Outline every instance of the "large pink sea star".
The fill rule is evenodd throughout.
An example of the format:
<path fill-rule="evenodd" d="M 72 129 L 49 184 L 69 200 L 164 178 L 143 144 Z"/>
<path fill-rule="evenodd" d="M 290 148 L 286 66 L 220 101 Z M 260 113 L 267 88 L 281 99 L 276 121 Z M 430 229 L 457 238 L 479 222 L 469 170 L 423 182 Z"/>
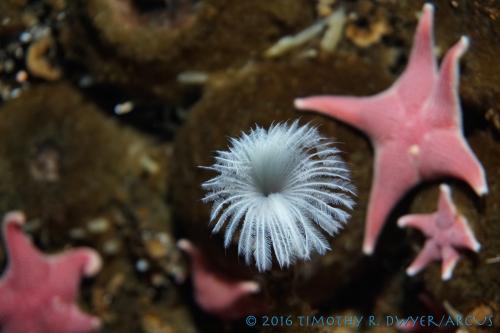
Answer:
<path fill-rule="evenodd" d="M 248 314 L 254 314 L 262 310 L 262 305 L 254 300 L 250 296 L 260 291 L 260 285 L 255 281 L 248 280 L 243 281 L 232 279 L 224 275 L 208 264 L 200 250 L 188 240 L 184 239 L 178 241 L 178 247 L 187 253 L 191 257 L 192 277 L 196 303 L 206 312 L 225 320 L 233 320 L 238 319 Z"/>
<path fill-rule="evenodd" d="M 25 222 L 24 214 L 17 212 L 11 212 L 4 217 L 3 229 L 8 256 L 8 266 L 0 281 L 0 332 L 5 333 L 83 333 L 93 331 L 100 326 L 100 319 L 81 312 L 75 302 L 81 275 L 92 276 L 99 271 L 101 264 L 100 256 L 93 249 L 81 248 L 67 251 L 61 254 L 50 256 L 46 256 L 33 247 L 32 243 L 22 230 L 22 226 Z"/>
<path fill-rule="evenodd" d="M 472 231 L 469 226 L 467 221 L 463 216 L 459 215 L 452 201 L 451 195 L 449 186 L 441 185 L 437 211 L 432 214 L 418 214 L 403 216 L 398 221 L 399 227 L 405 227 L 407 226 L 416 228 L 423 232 L 427 239 L 423 248 L 420 253 L 407 270 L 407 275 L 414 275 L 424 268 L 430 262 L 436 260 L 442 260 L 442 279 L 447 280 L 452 277 L 452 272 L 459 259 L 459 255 L 455 248 L 465 248 L 477 252 L 481 247 L 479 243 L 475 238 Z"/>
<path fill-rule="evenodd" d="M 483 168 L 466 142 L 461 130 L 461 110 L 457 91 L 459 80 L 458 61 L 468 47 L 469 42 L 467 37 L 463 37 L 447 52 L 438 73 L 433 50 L 432 26 L 433 22 L 433 6 L 426 3 L 418 25 L 408 65 L 402 75 L 389 89 L 374 96 L 359 97 L 319 96 L 295 100 L 296 108 L 317 111 L 338 119 L 360 129 L 370 137 L 375 150 L 375 161 L 374 176 L 368 209 L 363 250 L 367 254 L 372 254 L 382 228 L 392 208 L 409 189 L 425 179 L 431 179 L 443 176 L 451 176 L 459 178 L 471 185 L 478 195 L 486 194 L 488 190 Z"/>

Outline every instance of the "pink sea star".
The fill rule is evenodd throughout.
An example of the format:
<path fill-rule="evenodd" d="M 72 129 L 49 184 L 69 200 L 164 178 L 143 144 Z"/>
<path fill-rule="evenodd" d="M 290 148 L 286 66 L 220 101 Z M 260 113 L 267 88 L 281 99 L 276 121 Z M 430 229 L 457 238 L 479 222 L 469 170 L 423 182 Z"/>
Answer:
<path fill-rule="evenodd" d="M 251 295 L 260 292 L 260 285 L 254 281 L 240 281 L 228 278 L 209 265 L 198 248 L 189 241 L 185 239 L 178 240 L 178 247 L 187 253 L 191 258 L 192 277 L 195 293 L 195 299 L 198 305 L 206 312 L 216 316 L 225 320 L 231 320 L 238 319 L 248 314 L 257 312 L 260 305 L 251 299 Z"/>
<path fill-rule="evenodd" d="M 459 255 L 455 248 L 465 248 L 473 251 L 478 252 L 481 246 L 474 236 L 472 231 L 469 226 L 467 220 L 461 215 L 459 215 L 452 201 L 450 189 L 447 185 L 441 185 L 437 211 L 432 214 L 418 214 L 403 216 L 398 221 L 399 227 L 413 227 L 418 229 L 423 232 L 427 239 L 423 248 L 420 253 L 407 270 L 407 274 L 412 276 L 419 272 L 432 261 L 442 259 L 442 279 L 447 280 L 451 278 L 453 270 L 459 259 Z"/>
<path fill-rule="evenodd" d="M 5 216 L 3 224 L 5 241 L 8 255 L 8 268 L 0 280 L 0 332 L 5 333 L 83 333 L 93 331 L 100 326 L 100 319 L 81 312 L 75 303 L 79 283 L 81 275 L 92 276 L 99 271 L 101 264 L 100 256 L 93 249 L 81 248 L 68 251 L 58 255 L 46 256 L 34 248 L 28 237 L 22 233 L 22 225 L 26 222 L 23 214 L 19 212 L 11 212 Z"/>
<path fill-rule="evenodd" d="M 432 35 L 433 15 L 433 6 L 426 3 L 418 25 L 408 65 L 402 75 L 389 89 L 374 96 L 359 97 L 319 96 L 295 100 L 296 108 L 314 110 L 339 119 L 363 131 L 370 137 L 375 150 L 375 161 L 374 176 L 367 216 L 363 249 L 366 254 L 372 254 L 378 237 L 387 217 L 395 204 L 409 189 L 425 179 L 431 179 L 443 176 L 451 176 L 459 178 L 471 185 L 478 195 L 486 194 L 488 190 L 483 168 L 466 142 L 461 130 L 461 110 L 457 91 L 459 80 L 458 61 L 468 47 L 468 38 L 464 36 L 445 55 L 439 73 L 433 53 L 433 39 Z"/>

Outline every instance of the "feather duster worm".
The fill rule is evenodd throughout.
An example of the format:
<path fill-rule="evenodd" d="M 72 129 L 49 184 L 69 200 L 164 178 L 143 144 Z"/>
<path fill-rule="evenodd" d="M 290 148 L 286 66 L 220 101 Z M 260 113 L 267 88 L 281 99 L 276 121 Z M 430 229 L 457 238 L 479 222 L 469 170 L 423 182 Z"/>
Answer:
<path fill-rule="evenodd" d="M 225 226 L 224 246 L 228 247 L 240 226 L 238 246 L 238 253 L 244 257 L 248 265 L 252 262 L 252 256 L 259 271 L 269 270 L 272 265 L 272 250 L 280 267 L 287 267 L 298 259 L 309 259 L 313 251 L 323 254 L 330 249 L 329 244 L 319 229 L 331 235 L 335 234 L 348 220 L 350 216 L 348 212 L 353 206 L 354 188 L 351 183 L 349 170 L 331 141 L 321 137 L 316 128 L 310 125 L 300 126 L 296 120 L 290 125 L 283 123 L 273 125 L 268 129 L 257 126 L 248 133 L 244 133 L 239 139 L 231 139 L 231 144 L 228 151 L 217 151 L 215 159 L 215 164 L 207 168 L 218 173 L 216 177 L 202 184 L 203 188 L 208 191 L 203 202 L 212 202 L 211 222 L 216 221 L 212 232 L 217 233 Z"/>

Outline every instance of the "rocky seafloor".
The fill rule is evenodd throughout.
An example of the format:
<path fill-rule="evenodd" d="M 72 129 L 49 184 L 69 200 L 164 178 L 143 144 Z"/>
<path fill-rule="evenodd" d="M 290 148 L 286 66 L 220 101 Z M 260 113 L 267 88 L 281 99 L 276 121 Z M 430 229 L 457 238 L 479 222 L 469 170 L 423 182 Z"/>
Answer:
<path fill-rule="evenodd" d="M 398 332 L 396 325 L 312 325 L 305 327 L 295 325 L 248 326 L 244 318 L 229 320 L 206 313 L 195 300 L 196 289 L 190 284 L 190 260 L 175 246 L 178 239 L 187 238 L 200 248 L 210 265 L 226 278 L 258 280 L 262 290 L 252 300 L 266 308 L 258 315 L 297 316 L 438 316 L 442 313 L 493 317 L 492 326 L 457 325 L 432 329 L 428 332 L 500 332 L 500 60 L 500 1 L 444 0 L 428 1 L 435 5 L 435 41 L 438 60 L 461 35 L 470 36 L 471 46 L 461 62 L 460 94 L 465 137 L 486 171 L 489 194 L 478 198 L 467 184 L 451 178 L 423 183 L 409 192 L 393 209 L 371 257 L 360 251 L 373 170 L 373 149 L 364 133 L 333 119 L 296 110 L 293 105 L 294 98 L 318 94 L 369 95 L 384 90 L 399 76 L 407 62 L 418 17 L 424 1 L 301 0 L 0 0 L 0 204 L 2 214 L 15 209 L 24 211 L 28 219 L 26 229 L 42 252 L 51 253 L 83 245 L 95 248 L 103 258 L 103 268 L 96 277 L 83 281 L 79 302 L 82 309 L 102 319 L 101 332 L 167 333 L 174 332 Z M 204 194 L 201 184 L 213 175 L 198 166 L 212 164 L 214 151 L 227 148 L 228 137 L 235 137 L 257 124 L 264 126 L 297 118 L 318 125 L 321 133 L 342 142 L 343 157 L 351 167 L 357 192 L 357 204 L 350 221 L 338 235 L 330 239 L 333 250 L 308 262 L 298 262 L 290 268 L 261 273 L 238 258 L 235 245 L 224 250 L 222 238 L 209 230 L 210 206 L 200 201 Z M 468 220 L 482 248 L 479 253 L 465 252 L 450 281 L 441 281 L 439 263 L 432 264 L 413 278 L 404 273 L 423 245 L 424 238 L 416 231 L 397 228 L 396 219 L 407 213 L 434 212 L 440 182 L 450 183 L 457 208 Z M 341 11 L 335 21 L 300 41 L 301 32 Z M 285 35 L 295 40 L 287 45 L 278 43 Z M 3 246 L 0 250 L 2 268 L 7 262 Z"/>

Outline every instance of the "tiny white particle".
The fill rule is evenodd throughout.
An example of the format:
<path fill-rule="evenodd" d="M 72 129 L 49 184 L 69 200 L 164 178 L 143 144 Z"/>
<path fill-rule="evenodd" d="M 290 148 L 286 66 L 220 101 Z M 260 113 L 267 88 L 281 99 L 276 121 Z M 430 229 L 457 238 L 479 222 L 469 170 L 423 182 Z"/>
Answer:
<path fill-rule="evenodd" d="M 180 83 L 185 84 L 198 85 L 202 85 L 206 83 L 207 82 L 209 78 L 208 74 L 204 72 L 194 71 L 187 71 L 180 73 L 177 77 L 177 81 Z"/>
<path fill-rule="evenodd" d="M 20 88 L 16 88 L 12 90 L 10 94 L 10 98 L 15 98 L 19 97 L 21 93 L 21 89 Z"/>
<path fill-rule="evenodd" d="M 134 105 L 133 102 L 129 101 L 123 103 L 115 105 L 114 110 L 115 114 L 120 115 L 125 114 L 130 112 L 134 109 Z"/>
<path fill-rule="evenodd" d="M 78 85 L 83 88 L 87 88 L 91 86 L 93 83 L 93 78 L 89 75 L 84 75 L 86 76 L 82 76 L 79 80 Z"/>
<path fill-rule="evenodd" d="M 28 73 L 24 70 L 20 70 L 16 75 L 16 80 L 18 83 L 22 83 L 26 81 L 27 81 L 28 77 Z"/>
<path fill-rule="evenodd" d="M 28 43 L 32 40 L 32 36 L 31 33 L 27 32 L 24 32 L 20 34 L 19 40 L 23 43 Z"/>
<path fill-rule="evenodd" d="M 9 59 L 7 59 L 4 63 L 4 69 L 6 73 L 10 73 L 13 72 L 14 68 L 15 68 L 15 64 L 13 60 Z"/>
<path fill-rule="evenodd" d="M 145 271 L 149 270 L 149 264 L 147 260 L 143 259 L 139 259 L 136 263 L 136 267 L 137 271 L 142 272 L 147 272 Z"/>
<path fill-rule="evenodd" d="M 420 154 L 420 147 L 416 144 L 409 146 L 409 153 L 412 155 L 416 156 Z"/>

